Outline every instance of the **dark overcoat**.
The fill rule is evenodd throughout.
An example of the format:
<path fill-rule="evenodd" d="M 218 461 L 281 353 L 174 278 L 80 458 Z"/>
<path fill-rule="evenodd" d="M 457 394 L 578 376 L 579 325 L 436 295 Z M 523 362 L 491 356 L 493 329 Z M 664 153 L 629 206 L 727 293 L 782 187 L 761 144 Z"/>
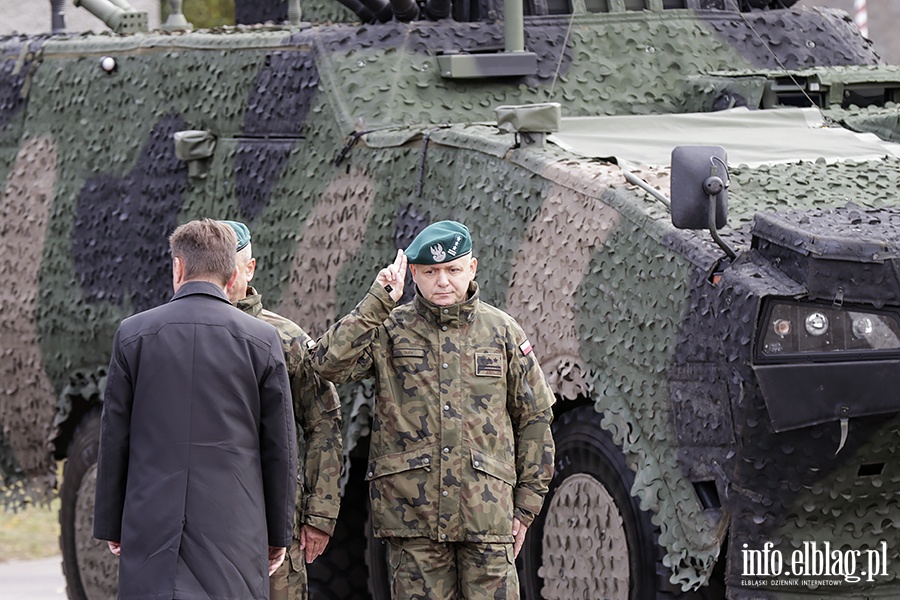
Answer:
<path fill-rule="evenodd" d="M 105 393 L 98 464 L 94 533 L 97 539 L 121 542 L 119 598 L 124 600 L 177 599 L 255 600 L 268 598 L 267 546 L 290 546 L 294 510 L 296 459 L 294 421 L 281 340 L 273 327 L 234 308 L 217 286 L 203 282 L 184 283 L 169 303 L 123 320 L 115 336 Z"/>

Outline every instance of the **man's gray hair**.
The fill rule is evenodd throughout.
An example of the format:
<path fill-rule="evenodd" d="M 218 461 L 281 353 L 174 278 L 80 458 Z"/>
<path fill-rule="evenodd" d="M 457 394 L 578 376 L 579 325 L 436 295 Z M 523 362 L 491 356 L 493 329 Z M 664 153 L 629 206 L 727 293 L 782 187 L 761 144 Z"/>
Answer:
<path fill-rule="evenodd" d="M 238 266 L 243 266 L 249 263 L 249 261 L 253 258 L 252 249 L 252 243 L 248 242 L 246 246 L 237 252 L 236 257 L 236 261 Z"/>

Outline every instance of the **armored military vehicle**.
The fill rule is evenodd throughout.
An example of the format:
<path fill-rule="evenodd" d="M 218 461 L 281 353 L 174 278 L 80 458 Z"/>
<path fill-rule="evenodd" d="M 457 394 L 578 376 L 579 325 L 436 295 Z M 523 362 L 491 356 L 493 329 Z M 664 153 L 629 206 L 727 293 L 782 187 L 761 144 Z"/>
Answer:
<path fill-rule="evenodd" d="M 122 317 L 167 301 L 170 291 L 166 236 L 181 221 L 204 216 L 242 220 L 250 226 L 260 267 L 256 281 L 268 305 L 316 335 L 354 306 L 381 267 L 433 219 L 456 218 L 472 228 L 483 296 L 516 317 L 528 333 L 556 395 L 557 473 L 518 562 L 524 599 L 897 597 L 900 593 L 900 472 L 896 467 L 900 404 L 894 387 L 900 366 L 900 210 L 897 206 L 900 69 L 886 65 L 844 12 L 796 8 L 790 0 L 527 0 L 522 8 L 495 0 L 320 0 L 298 4 L 236 2 L 239 26 L 189 32 L 183 22 L 152 33 L 124 0 L 81 0 L 115 31 L 92 35 L 67 32 L 0 38 L 0 271 L 5 281 L 0 312 L 0 459 L 4 504 L 13 508 L 61 493 L 61 542 L 69 598 L 94 600 L 115 597 L 115 560 L 91 535 L 98 422 L 112 335 Z M 372 386 L 344 386 L 347 477 L 337 538 L 310 571 L 313 598 L 388 598 L 384 547 L 367 534 L 365 468 Z"/>

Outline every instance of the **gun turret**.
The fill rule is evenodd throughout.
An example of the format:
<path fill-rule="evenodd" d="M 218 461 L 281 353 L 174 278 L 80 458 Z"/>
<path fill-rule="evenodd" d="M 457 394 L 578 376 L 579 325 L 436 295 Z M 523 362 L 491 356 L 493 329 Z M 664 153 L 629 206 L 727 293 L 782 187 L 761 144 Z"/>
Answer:
<path fill-rule="evenodd" d="M 125 0 L 74 0 L 75 6 L 84 8 L 101 20 L 116 33 L 127 33 L 146 32 L 148 28 L 148 16 L 146 12 L 137 10 Z"/>

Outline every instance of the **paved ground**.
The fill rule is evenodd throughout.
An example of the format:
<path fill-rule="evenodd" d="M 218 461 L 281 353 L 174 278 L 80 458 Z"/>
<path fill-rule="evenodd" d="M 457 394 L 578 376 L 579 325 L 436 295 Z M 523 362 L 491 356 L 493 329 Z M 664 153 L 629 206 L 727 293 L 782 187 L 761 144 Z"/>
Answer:
<path fill-rule="evenodd" d="M 51 558 L 29 561 L 0 563 L 0 600 L 66 600 L 65 586 L 61 563 L 61 557 L 56 556 Z"/>

